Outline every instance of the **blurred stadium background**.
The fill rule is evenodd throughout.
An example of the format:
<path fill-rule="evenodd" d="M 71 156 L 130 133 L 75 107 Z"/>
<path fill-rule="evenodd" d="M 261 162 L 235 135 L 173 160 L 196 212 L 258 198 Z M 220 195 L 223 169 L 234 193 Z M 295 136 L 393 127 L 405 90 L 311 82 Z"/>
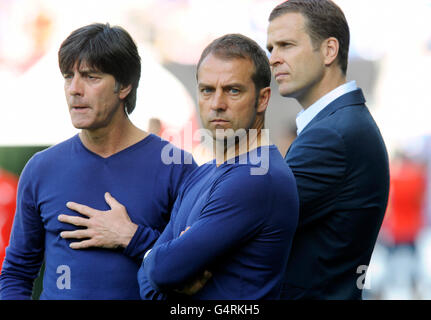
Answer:
<path fill-rule="evenodd" d="M 138 92 L 137 108 L 130 117 L 138 126 L 167 137 L 174 132 L 180 133 L 189 128 L 197 129 L 200 125 L 196 109 L 195 65 L 203 48 L 213 39 L 226 33 L 242 33 L 254 39 L 265 49 L 267 17 L 280 0 L 126 0 L 120 1 L 77 0 L 73 1 L 35 0 L 0 0 L 0 265 L 7 245 L 14 210 L 17 180 L 25 164 L 34 153 L 68 138 L 77 133 L 70 123 L 63 91 L 63 81 L 57 65 L 57 51 L 63 39 L 74 29 L 93 22 L 100 22 L 123 26 L 137 42 L 142 59 L 142 75 Z M 391 187 L 390 202 L 383 226 L 368 270 L 364 288 L 364 299 L 431 299 L 431 124 L 431 94 L 429 78 L 431 67 L 431 0 L 404 1 L 398 0 L 334 0 L 344 11 L 351 29 L 351 42 L 348 78 L 356 81 L 364 90 L 368 105 L 383 134 L 391 159 Z M 296 128 L 295 117 L 300 105 L 290 99 L 281 99 L 273 80 L 273 92 L 266 121 L 273 141 L 284 155 L 294 136 Z M 205 157 L 196 146 L 181 145 L 190 149 L 199 161 Z M 34 298 L 38 298 L 41 287 L 40 277 L 36 282 Z"/>

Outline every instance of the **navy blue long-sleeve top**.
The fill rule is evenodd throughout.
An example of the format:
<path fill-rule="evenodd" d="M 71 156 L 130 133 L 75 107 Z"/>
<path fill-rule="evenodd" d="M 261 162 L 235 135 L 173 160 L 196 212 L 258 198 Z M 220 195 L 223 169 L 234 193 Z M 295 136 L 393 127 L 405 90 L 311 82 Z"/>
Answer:
<path fill-rule="evenodd" d="M 171 220 L 166 228 L 145 259 L 138 274 L 142 299 L 169 299 L 173 289 L 180 289 L 207 270 L 213 274 L 207 284 L 191 299 L 278 299 L 289 253 L 298 218 L 298 198 L 294 176 L 274 145 L 260 148 L 255 155 L 243 155 L 237 158 L 234 163 L 225 163 L 217 167 L 214 162 L 206 164 L 194 170 L 186 180 L 181 189 L 173 210 Z M 267 173 L 258 175 L 252 173 L 258 166 L 257 160 L 260 151 L 263 160 L 267 156 Z M 180 233 L 188 227 L 190 227 L 181 237 Z"/>
<path fill-rule="evenodd" d="M 139 299 L 139 289 L 136 277 L 142 256 L 153 244 L 166 226 L 181 183 L 188 173 L 196 167 L 190 155 L 181 151 L 183 158 L 182 164 L 165 164 L 160 156 L 164 147 L 175 149 L 172 145 L 154 135 L 150 135 L 139 142 L 107 158 L 101 157 L 85 148 L 78 135 L 68 140 L 34 155 L 23 170 L 19 183 L 17 206 L 10 242 L 0 277 L 0 299 L 30 299 L 33 284 L 44 258 L 46 263 L 41 299 Z M 132 221 L 139 227 L 127 248 L 114 250 L 96 248 L 73 250 L 69 246 L 71 240 L 60 238 L 60 231 L 75 230 L 75 226 L 58 221 L 58 214 L 79 215 L 65 206 L 68 201 L 78 202 L 100 210 L 110 210 L 104 199 L 104 192 L 110 192 L 120 203 L 124 204 Z"/>

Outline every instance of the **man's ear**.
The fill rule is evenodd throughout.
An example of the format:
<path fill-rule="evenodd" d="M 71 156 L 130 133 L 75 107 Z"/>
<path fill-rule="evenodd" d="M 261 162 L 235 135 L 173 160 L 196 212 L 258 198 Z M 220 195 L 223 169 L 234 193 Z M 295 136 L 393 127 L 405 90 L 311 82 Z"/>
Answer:
<path fill-rule="evenodd" d="M 132 89 L 132 84 L 130 84 L 126 86 L 120 85 L 120 87 L 118 92 L 119 94 L 119 98 L 123 100 L 124 99 L 126 98 L 131 91 Z"/>
<path fill-rule="evenodd" d="M 322 53 L 324 57 L 324 62 L 326 66 L 328 66 L 332 64 L 336 59 L 338 55 L 339 49 L 339 44 L 338 40 L 334 37 L 329 37 L 322 42 L 321 47 Z"/>
<path fill-rule="evenodd" d="M 261 89 L 259 93 L 259 95 L 257 108 L 256 112 L 261 113 L 265 111 L 267 109 L 271 94 L 271 90 L 270 87 L 266 87 L 262 89 Z"/>

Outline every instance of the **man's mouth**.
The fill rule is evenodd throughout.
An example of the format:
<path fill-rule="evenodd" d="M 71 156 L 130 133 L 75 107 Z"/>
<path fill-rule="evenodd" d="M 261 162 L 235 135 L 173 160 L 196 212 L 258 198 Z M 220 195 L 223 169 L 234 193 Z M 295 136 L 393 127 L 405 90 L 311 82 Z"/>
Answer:
<path fill-rule="evenodd" d="M 73 105 L 72 107 L 71 105 L 71 110 L 80 112 L 85 111 L 89 109 L 89 107 L 84 105 Z"/>
<path fill-rule="evenodd" d="M 214 119 L 210 121 L 211 123 L 216 125 L 219 124 L 225 124 L 229 122 L 230 121 L 228 121 L 224 119 Z"/>
<path fill-rule="evenodd" d="M 290 74 L 286 72 L 277 72 L 275 75 L 275 79 L 277 80 L 287 76 Z"/>

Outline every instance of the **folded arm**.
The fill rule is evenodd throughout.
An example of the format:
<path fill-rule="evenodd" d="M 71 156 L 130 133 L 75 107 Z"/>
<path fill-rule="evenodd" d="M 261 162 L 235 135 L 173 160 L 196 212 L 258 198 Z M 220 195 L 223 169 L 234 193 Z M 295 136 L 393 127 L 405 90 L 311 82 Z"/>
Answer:
<path fill-rule="evenodd" d="M 216 183 L 200 216 L 181 237 L 176 237 L 164 242 L 158 241 L 144 261 L 144 272 L 152 287 L 161 292 L 178 289 L 189 283 L 197 276 L 203 274 L 205 270 L 211 270 L 211 265 L 218 258 L 232 250 L 255 235 L 261 227 L 263 219 L 269 208 L 269 197 L 266 193 L 267 187 L 267 176 L 250 176 L 249 167 L 239 167 L 234 174 L 230 173 L 223 177 Z"/>

